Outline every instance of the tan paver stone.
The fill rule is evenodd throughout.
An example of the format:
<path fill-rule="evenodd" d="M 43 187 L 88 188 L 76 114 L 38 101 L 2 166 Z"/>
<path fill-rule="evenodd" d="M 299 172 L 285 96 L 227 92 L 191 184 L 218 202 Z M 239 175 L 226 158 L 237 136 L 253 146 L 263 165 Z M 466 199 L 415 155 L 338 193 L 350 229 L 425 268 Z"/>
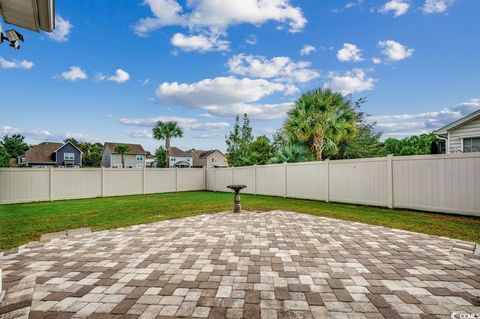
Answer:
<path fill-rule="evenodd" d="M 452 253 L 452 247 L 472 247 L 471 243 L 356 223 L 295 213 L 273 211 L 262 213 L 218 213 L 61 238 L 28 245 L 0 257 L 5 295 L 0 307 L 0 319 L 29 317 L 34 318 L 244 318 L 409 318 L 414 319 L 449 318 L 454 311 L 480 313 L 480 259 Z"/>

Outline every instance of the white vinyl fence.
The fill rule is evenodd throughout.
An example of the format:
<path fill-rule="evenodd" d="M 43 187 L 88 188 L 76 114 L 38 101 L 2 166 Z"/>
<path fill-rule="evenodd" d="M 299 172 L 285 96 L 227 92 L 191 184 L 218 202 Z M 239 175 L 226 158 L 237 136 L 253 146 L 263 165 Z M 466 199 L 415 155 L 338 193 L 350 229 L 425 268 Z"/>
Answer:
<path fill-rule="evenodd" d="M 288 164 L 283 164 L 207 170 L 207 191 L 228 191 L 227 184 L 243 184 L 248 186 L 242 193 L 279 196 L 388 207 L 415 209 L 428 211 L 480 216 L 480 153 L 463 154 L 411 156 L 329 161 Z"/>
<path fill-rule="evenodd" d="M 393 157 L 363 159 L 268 165 L 232 168 L 202 169 L 98 169 L 40 169 L 14 168 L 0 169 L 0 204 L 11 203 L 110 196 L 203 190 L 226 192 L 228 184 L 243 184 L 248 187 L 241 192 L 246 193 L 380 206 L 480 216 L 480 153 Z"/>
<path fill-rule="evenodd" d="M 7 168 L 0 170 L 0 204 L 39 201 L 43 201 L 82 198 L 158 193 L 184 191 L 205 190 L 205 170 L 201 168 L 183 169 L 170 168 L 160 169 L 135 169 L 87 168 L 78 169 L 70 168 L 33 169 L 27 168 Z"/>

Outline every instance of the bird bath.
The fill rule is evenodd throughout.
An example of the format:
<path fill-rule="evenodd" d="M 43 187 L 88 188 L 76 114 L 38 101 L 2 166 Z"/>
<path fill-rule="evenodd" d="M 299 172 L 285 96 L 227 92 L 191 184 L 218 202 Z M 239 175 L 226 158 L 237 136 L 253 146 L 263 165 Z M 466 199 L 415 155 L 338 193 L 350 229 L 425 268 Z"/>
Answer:
<path fill-rule="evenodd" d="M 228 185 L 227 188 L 231 189 L 235 192 L 234 201 L 234 207 L 233 212 L 235 213 L 239 213 L 241 212 L 240 197 L 240 191 L 248 186 L 244 185 Z"/>

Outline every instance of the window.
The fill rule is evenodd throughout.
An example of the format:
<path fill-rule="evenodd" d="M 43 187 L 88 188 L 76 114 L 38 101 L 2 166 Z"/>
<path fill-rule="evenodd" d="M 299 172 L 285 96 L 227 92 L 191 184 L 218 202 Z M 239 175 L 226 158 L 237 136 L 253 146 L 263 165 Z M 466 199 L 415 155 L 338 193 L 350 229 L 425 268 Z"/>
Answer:
<path fill-rule="evenodd" d="M 72 161 L 75 160 L 75 154 L 73 153 L 64 153 L 64 160 L 68 160 Z"/>
<path fill-rule="evenodd" d="M 174 157 L 172 157 L 171 156 L 170 161 L 175 162 L 176 160 L 176 158 Z"/>
<path fill-rule="evenodd" d="M 463 141 L 463 152 L 467 153 L 470 152 L 480 152 L 480 137 L 475 137 L 471 138 L 464 138 Z"/>
<path fill-rule="evenodd" d="M 136 168 L 143 168 L 144 167 L 143 164 L 136 164 Z"/>
<path fill-rule="evenodd" d="M 139 161 L 143 161 L 144 160 L 144 156 L 142 155 L 136 155 L 136 160 Z"/>

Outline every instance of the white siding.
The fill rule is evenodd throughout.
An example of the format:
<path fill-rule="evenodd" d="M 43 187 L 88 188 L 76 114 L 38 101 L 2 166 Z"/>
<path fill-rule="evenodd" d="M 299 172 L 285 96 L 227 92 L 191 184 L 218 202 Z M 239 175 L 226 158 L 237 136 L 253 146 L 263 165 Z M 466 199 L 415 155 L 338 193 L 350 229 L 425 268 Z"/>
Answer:
<path fill-rule="evenodd" d="M 462 138 L 480 137 L 480 117 L 479 117 L 461 126 L 450 131 L 449 146 L 450 146 L 448 150 L 450 154 L 451 153 L 462 152 Z"/>

